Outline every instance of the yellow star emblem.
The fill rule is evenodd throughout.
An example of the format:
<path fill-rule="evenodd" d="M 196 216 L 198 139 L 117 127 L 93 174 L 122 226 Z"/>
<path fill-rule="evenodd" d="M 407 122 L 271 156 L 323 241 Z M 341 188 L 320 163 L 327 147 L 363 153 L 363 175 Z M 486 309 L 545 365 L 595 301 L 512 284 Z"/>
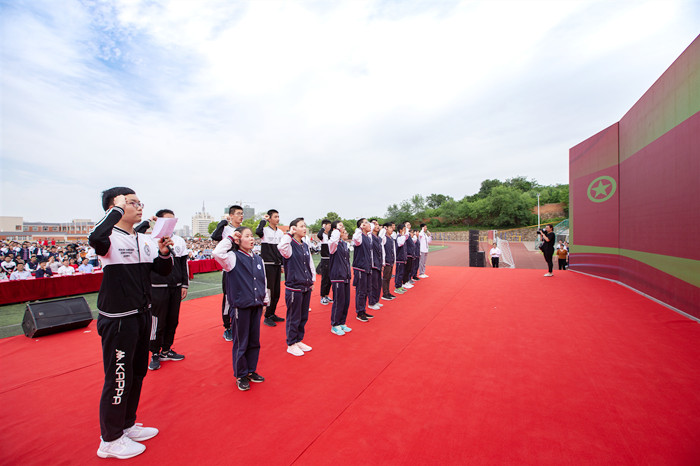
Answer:
<path fill-rule="evenodd" d="M 607 189 L 612 185 L 608 184 L 604 184 L 602 179 L 600 180 L 597 186 L 595 186 L 591 189 L 596 192 L 595 196 L 597 197 L 603 195 L 601 196 L 606 196 L 607 194 Z"/>

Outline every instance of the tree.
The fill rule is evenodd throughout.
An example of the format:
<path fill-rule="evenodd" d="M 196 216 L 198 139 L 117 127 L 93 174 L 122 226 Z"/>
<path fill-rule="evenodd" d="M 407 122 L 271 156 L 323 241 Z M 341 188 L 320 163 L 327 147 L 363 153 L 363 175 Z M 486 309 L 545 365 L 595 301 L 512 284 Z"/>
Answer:
<path fill-rule="evenodd" d="M 521 192 L 527 192 L 539 186 L 535 180 L 530 181 L 525 177 L 519 176 L 512 178 L 506 179 L 503 185 L 515 188 L 516 189 Z"/>
<path fill-rule="evenodd" d="M 218 222 L 214 222 L 216 221 L 212 222 L 208 225 L 208 233 L 211 235 L 216 228 L 218 224 Z"/>
<path fill-rule="evenodd" d="M 476 197 L 481 199 L 486 197 L 491 194 L 492 189 L 503 184 L 499 179 L 488 179 L 481 182 L 481 186 L 479 191 L 476 195 Z"/>
<path fill-rule="evenodd" d="M 442 204 L 448 200 L 452 200 L 453 198 L 449 196 L 441 194 L 430 194 L 426 199 L 426 207 L 430 209 L 435 209 L 439 208 Z"/>
<path fill-rule="evenodd" d="M 411 199 L 411 210 L 414 216 L 421 216 L 425 211 L 426 206 L 425 205 L 425 200 L 421 194 L 415 194 Z"/>

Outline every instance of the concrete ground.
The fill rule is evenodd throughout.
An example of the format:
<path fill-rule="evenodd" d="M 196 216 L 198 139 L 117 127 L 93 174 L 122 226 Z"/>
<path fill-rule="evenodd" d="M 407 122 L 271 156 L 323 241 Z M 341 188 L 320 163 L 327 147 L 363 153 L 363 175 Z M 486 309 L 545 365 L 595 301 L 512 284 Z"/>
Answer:
<path fill-rule="evenodd" d="M 427 265 L 446 266 L 457 266 L 466 267 L 469 265 L 468 244 L 464 242 L 434 241 L 432 245 L 442 245 L 447 246 L 443 249 L 433 251 L 429 253 Z M 515 268 L 522 269 L 528 269 L 547 270 L 547 266 L 540 251 L 534 248 L 534 244 L 528 244 L 516 242 L 508 243 L 515 263 Z M 485 251 L 488 264 L 485 266 L 490 267 L 490 257 L 488 253 L 491 248 L 491 244 L 484 242 L 480 242 L 480 250 Z M 555 271 L 556 273 L 557 264 L 555 259 Z"/>

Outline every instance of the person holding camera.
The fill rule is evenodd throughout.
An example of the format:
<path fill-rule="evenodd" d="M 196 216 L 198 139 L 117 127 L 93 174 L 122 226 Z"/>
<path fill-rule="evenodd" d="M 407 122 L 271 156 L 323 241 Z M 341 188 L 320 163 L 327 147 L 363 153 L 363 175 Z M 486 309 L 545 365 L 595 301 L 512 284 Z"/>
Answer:
<path fill-rule="evenodd" d="M 544 229 L 538 230 L 538 234 L 540 234 L 543 241 L 542 245 L 540 247 L 544 255 L 545 260 L 548 266 L 548 272 L 543 276 L 548 277 L 553 277 L 553 263 L 554 245 L 556 240 L 556 236 L 553 231 L 553 224 L 547 224 Z"/>

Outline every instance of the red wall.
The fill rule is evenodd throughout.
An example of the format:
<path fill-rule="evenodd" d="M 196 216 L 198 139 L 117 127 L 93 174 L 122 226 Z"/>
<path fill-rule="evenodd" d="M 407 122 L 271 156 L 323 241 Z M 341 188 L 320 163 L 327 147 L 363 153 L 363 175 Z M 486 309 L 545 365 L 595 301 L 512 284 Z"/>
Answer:
<path fill-rule="evenodd" d="M 695 317 L 700 318 L 700 160 L 700 36 L 688 48 L 630 110 L 620 121 L 570 149 L 571 269 L 621 281 Z M 616 185 L 616 191 L 609 197 L 612 188 L 605 185 Z"/>

